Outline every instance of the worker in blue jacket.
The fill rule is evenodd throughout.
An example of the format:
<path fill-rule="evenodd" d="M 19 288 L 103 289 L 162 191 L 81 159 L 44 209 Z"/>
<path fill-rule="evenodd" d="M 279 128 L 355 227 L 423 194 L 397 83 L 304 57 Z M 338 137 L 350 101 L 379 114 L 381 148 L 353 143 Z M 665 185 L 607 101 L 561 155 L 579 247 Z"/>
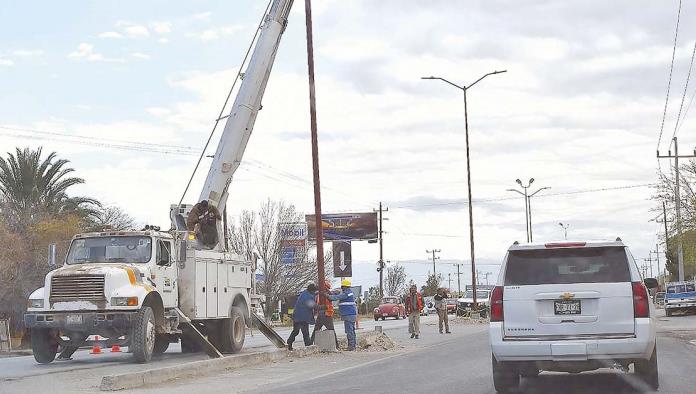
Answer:
<path fill-rule="evenodd" d="M 341 283 L 342 292 L 336 295 L 328 294 L 324 294 L 330 301 L 339 301 L 339 312 L 344 323 L 345 331 L 347 336 L 348 350 L 352 351 L 356 350 L 356 335 L 355 330 L 357 311 L 357 306 L 355 297 L 351 288 L 351 281 L 345 278 Z"/>
<path fill-rule="evenodd" d="M 293 329 L 287 341 L 288 350 L 293 350 L 292 344 L 297 336 L 301 330 L 305 346 L 309 346 L 312 344 L 309 332 L 309 324 L 315 324 L 314 309 L 317 305 L 315 299 L 318 289 L 316 285 L 312 283 L 310 283 L 305 290 L 300 293 L 294 307 L 293 316 Z"/>

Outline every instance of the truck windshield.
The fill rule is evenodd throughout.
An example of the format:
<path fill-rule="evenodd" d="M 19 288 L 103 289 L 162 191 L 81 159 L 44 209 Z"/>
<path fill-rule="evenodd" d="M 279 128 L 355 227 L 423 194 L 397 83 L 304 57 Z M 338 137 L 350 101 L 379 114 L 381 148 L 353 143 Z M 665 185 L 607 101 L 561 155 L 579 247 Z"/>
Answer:
<path fill-rule="evenodd" d="M 142 236 L 120 236 L 118 237 L 99 237 L 79 239 L 74 240 L 71 245 L 67 257 L 67 264 L 102 263 L 117 263 L 121 262 L 130 263 L 145 263 L 150 260 L 152 252 L 152 242 L 150 237 Z"/>

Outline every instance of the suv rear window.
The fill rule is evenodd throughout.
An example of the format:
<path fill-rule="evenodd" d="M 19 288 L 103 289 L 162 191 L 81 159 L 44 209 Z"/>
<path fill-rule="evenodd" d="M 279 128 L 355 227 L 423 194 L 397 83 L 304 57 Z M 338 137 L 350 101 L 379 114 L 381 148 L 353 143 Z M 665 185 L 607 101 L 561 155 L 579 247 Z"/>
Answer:
<path fill-rule="evenodd" d="M 572 248 L 517 250 L 509 251 L 504 284 L 509 285 L 567 284 L 574 283 L 597 283 L 630 282 L 630 275 L 626 252 L 624 247 L 587 247 L 585 248 Z"/>

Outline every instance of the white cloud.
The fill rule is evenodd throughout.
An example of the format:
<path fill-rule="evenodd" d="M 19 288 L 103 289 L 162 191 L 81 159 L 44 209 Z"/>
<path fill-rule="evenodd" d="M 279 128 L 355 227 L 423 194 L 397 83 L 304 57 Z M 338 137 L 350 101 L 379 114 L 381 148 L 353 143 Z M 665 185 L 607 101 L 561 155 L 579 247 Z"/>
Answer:
<path fill-rule="evenodd" d="M 209 41 L 214 40 L 219 38 L 219 36 L 216 30 L 212 29 L 207 29 L 198 35 L 199 38 L 203 41 Z"/>
<path fill-rule="evenodd" d="M 209 19 L 212 14 L 212 12 L 206 11 L 208 12 L 204 12 L 193 14 L 192 16 L 194 19 L 205 20 Z"/>
<path fill-rule="evenodd" d="M 40 56 L 44 54 L 44 51 L 39 49 L 17 49 L 19 50 L 14 50 L 10 53 L 15 56 L 22 57 L 35 57 Z"/>
<path fill-rule="evenodd" d="M 146 109 L 146 112 L 156 117 L 164 117 L 169 115 L 173 112 L 170 109 L 162 107 L 151 107 Z"/>
<path fill-rule="evenodd" d="M 169 42 L 169 39 L 162 37 L 164 38 L 159 38 L 158 41 L 159 42 L 163 44 L 165 44 Z"/>
<path fill-rule="evenodd" d="M 147 27 L 145 26 L 126 21 L 117 21 L 116 26 L 122 29 L 126 35 L 132 38 L 136 38 L 149 37 L 150 33 Z"/>
<path fill-rule="evenodd" d="M 116 38 L 118 39 L 123 38 L 123 35 L 120 33 L 112 31 L 107 31 L 109 32 L 104 32 L 99 34 L 98 37 L 101 38 Z"/>
<path fill-rule="evenodd" d="M 0 66 L 13 66 L 14 64 L 13 60 L 7 59 L 0 57 Z"/>
<path fill-rule="evenodd" d="M 77 50 L 74 51 L 68 54 L 69 58 L 86 60 L 92 62 L 124 62 L 124 59 L 116 58 L 110 58 L 106 57 L 102 54 L 94 51 L 94 45 L 87 43 L 79 43 Z"/>
<path fill-rule="evenodd" d="M 165 21 L 156 21 L 151 23 L 152 28 L 156 33 L 161 34 L 166 34 L 171 32 L 172 24 L 171 22 Z"/>
<path fill-rule="evenodd" d="M 203 41 L 211 41 L 216 40 L 224 36 L 229 36 L 241 31 L 245 29 L 245 25 L 228 25 L 217 28 L 217 27 L 207 29 L 200 32 L 196 32 L 188 33 L 187 36 L 197 38 Z"/>
<path fill-rule="evenodd" d="M 135 58 L 142 59 L 146 60 L 151 58 L 151 56 L 147 54 L 139 52 L 134 52 L 130 54 L 130 55 Z"/>

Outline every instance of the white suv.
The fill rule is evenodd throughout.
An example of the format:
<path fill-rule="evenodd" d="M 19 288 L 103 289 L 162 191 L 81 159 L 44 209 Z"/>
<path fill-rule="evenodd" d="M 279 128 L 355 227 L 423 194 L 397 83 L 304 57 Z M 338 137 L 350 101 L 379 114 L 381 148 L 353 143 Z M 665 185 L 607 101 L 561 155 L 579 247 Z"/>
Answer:
<path fill-rule="evenodd" d="M 626 246 L 618 239 L 611 242 L 562 242 L 542 244 L 514 244 L 509 248 L 496 285 L 491 295 L 491 315 L 489 333 L 492 351 L 492 364 L 494 384 L 497 391 L 506 391 L 519 387 L 520 377 L 535 377 L 542 370 L 574 373 L 608 367 L 616 367 L 626 370 L 633 363 L 636 376 L 645 384 L 653 388 L 658 388 L 657 352 L 653 308 L 646 286 L 652 288 L 657 286 L 657 281 L 651 277 L 642 281 L 634 259 Z"/>

